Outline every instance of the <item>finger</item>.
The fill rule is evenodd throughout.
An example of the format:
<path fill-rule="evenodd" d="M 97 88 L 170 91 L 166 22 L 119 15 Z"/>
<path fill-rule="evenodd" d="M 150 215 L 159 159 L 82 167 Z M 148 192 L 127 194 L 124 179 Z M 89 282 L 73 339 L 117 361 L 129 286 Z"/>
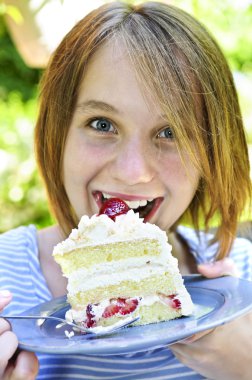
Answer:
<path fill-rule="evenodd" d="M 0 354 L 0 379 L 2 379 L 3 374 L 7 366 L 9 360 L 14 354 L 16 350 L 18 345 L 18 341 L 16 336 L 13 332 L 9 331 L 6 331 L 0 335 L 0 345 L 1 349 Z"/>
<path fill-rule="evenodd" d="M 2 318 L 0 316 L 0 335 L 6 331 L 10 331 L 11 329 L 11 325 L 9 321 L 6 320 L 8 319 Z"/>
<path fill-rule="evenodd" d="M 11 329 L 11 326 L 9 322 L 4 318 L 0 318 L 0 335 L 5 332 L 8 331 L 12 330 Z"/>
<path fill-rule="evenodd" d="M 200 264 L 198 266 L 198 271 L 204 276 L 208 278 L 214 278 L 223 276 L 228 275 L 235 276 L 235 277 L 239 275 L 238 271 L 235 264 L 231 258 L 224 258 L 224 259 L 210 263 Z"/>
<path fill-rule="evenodd" d="M 11 380 L 11 378 L 13 370 L 14 367 L 12 363 L 9 362 L 7 367 L 4 373 L 4 376 L 0 378 L 2 379 L 0 380 Z"/>
<path fill-rule="evenodd" d="M 7 290 L 2 290 L 4 289 L 0 290 L 0 311 L 1 311 L 8 305 L 12 298 L 12 294 Z"/>
<path fill-rule="evenodd" d="M 27 380 L 31 380 L 35 379 L 38 373 L 39 367 L 38 360 L 35 354 L 31 352 L 23 351 L 21 351 L 18 356 L 14 367 L 12 373 L 11 379 Z"/>

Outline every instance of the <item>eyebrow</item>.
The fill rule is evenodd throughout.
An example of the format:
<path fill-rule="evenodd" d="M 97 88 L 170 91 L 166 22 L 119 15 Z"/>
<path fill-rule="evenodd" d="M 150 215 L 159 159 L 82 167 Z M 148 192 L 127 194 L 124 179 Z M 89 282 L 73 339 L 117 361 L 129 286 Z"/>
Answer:
<path fill-rule="evenodd" d="M 93 100 L 89 100 L 76 105 L 78 106 L 76 108 L 76 109 L 81 111 L 96 110 L 111 112 L 118 113 L 120 112 L 113 106 L 107 103 L 102 101 Z"/>
<path fill-rule="evenodd" d="M 82 112 L 97 111 L 112 112 L 116 114 L 120 114 L 121 112 L 116 108 L 110 104 L 109 104 L 105 102 L 91 99 L 80 103 L 76 105 L 76 110 Z M 161 117 L 161 119 L 166 120 L 166 115 L 160 115 Z"/>

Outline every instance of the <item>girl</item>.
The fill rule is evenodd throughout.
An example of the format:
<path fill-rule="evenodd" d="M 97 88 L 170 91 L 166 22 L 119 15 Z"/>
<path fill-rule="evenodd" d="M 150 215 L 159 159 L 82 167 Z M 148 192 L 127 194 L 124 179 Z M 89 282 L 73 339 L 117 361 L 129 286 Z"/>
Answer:
<path fill-rule="evenodd" d="M 97 213 L 106 193 L 130 201 L 149 201 L 141 214 L 167 232 L 183 274 L 199 272 L 211 277 L 234 273 L 238 270 L 241 277 L 251 279 L 251 243 L 243 239 L 235 239 L 238 220 L 251 194 L 248 154 L 239 107 L 231 73 L 224 57 L 216 43 L 200 23 L 181 10 L 158 2 L 148 2 L 135 7 L 121 3 L 110 3 L 95 10 L 78 23 L 68 34 L 55 52 L 44 75 L 41 87 L 40 109 L 35 134 L 35 141 L 38 164 L 45 183 L 52 212 L 58 224 L 39 231 L 34 226 L 22 227 L 3 234 L 0 240 L 1 279 L 0 286 L 11 291 L 12 295 L 5 290 L 0 298 L 0 304 L 6 313 L 21 312 L 41 302 L 66 294 L 66 282 L 51 255 L 54 245 L 64 239 L 77 224 L 83 214 L 91 215 Z M 126 355 L 103 356 L 38 354 L 40 369 L 35 354 L 18 351 L 13 359 L 18 340 L 5 320 L 0 321 L 0 376 L 4 379 L 158 379 L 249 379 L 251 375 L 251 314 L 227 325 L 199 334 L 173 346 Z M 207 233 L 212 217 L 218 218 L 219 224 L 214 236 Z M 186 217 L 195 228 L 183 227 L 182 222 Z M 205 232 L 197 235 L 199 228 Z"/>

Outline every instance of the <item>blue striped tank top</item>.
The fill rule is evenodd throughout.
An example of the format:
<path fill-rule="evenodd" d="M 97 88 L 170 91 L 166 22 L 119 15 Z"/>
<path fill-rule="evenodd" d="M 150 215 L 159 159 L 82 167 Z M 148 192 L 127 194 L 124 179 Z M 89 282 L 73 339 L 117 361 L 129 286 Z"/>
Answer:
<path fill-rule="evenodd" d="M 197 380 L 205 378 L 179 362 L 167 347 L 129 354 L 104 356 L 53 354 L 45 354 L 37 353 L 40 364 L 40 369 L 36 380 L 62 380 L 66 379 L 77 380 L 107 379 L 112 380 L 116 379 L 129 380 L 145 380 L 149 379 L 162 380 L 174 379 L 185 380 Z M 20 313 L 38 304 L 53 299 L 40 267 L 38 256 L 37 233 L 35 226 L 30 226 L 17 228 L 0 235 L 0 288 L 10 290 L 13 294 L 13 299 L 11 303 L 5 310 L 5 314 L 12 313 Z M 208 247 L 208 243 L 211 236 L 201 233 L 198 237 L 192 229 L 180 226 L 178 231 L 188 243 L 192 253 L 198 262 L 213 259 L 216 248 L 215 246 Z M 251 280 L 252 258 L 252 243 L 245 239 L 236 239 L 232 249 L 231 256 L 237 264 L 241 277 Z"/>

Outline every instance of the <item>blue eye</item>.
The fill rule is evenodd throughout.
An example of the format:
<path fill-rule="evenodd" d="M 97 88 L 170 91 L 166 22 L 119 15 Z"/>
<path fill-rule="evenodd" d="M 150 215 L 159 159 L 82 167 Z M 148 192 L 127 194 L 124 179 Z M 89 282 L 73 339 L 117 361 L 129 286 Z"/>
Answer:
<path fill-rule="evenodd" d="M 174 134 L 171 128 L 169 127 L 166 128 L 162 131 L 160 132 L 158 136 L 159 138 L 163 138 L 173 140 L 174 138 Z"/>
<path fill-rule="evenodd" d="M 104 132 L 114 132 L 114 128 L 111 123 L 111 122 L 106 119 L 94 119 L 90 124 L 91 127 L 99 131 Z"/>

